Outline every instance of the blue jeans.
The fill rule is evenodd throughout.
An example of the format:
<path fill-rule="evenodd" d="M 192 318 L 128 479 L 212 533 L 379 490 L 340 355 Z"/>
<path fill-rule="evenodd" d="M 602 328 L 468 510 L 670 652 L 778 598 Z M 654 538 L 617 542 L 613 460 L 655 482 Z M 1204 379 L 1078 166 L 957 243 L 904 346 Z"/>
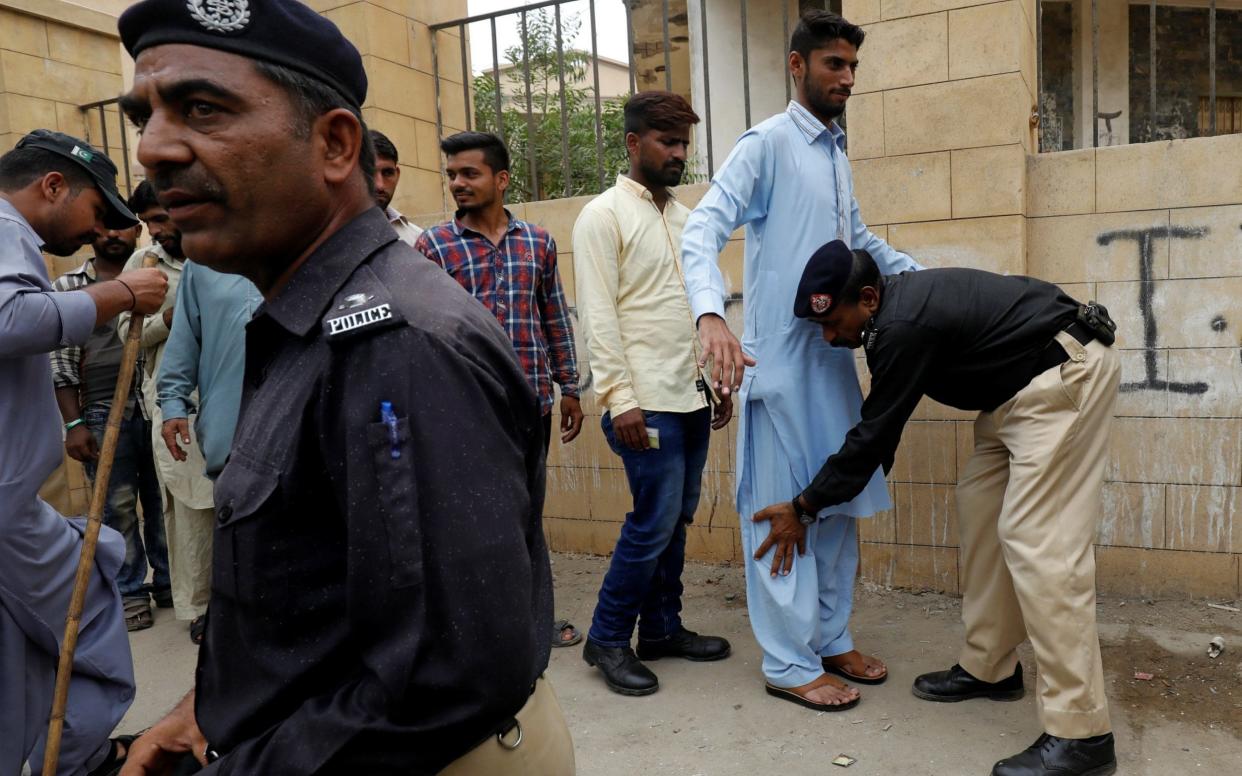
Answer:
<path fill-rule="evenodd" d="M 123 535 L 126 543 L 126 558 L 118 576 L 118 587 L 122 598 L 146 598 L 145 583 L 149 562 L 154 571 L 152 589 L 157 592 L 170 591 L 169 563 L 164 527 L 160 486 L 156 475 L 149 423 L 135 407 L 130 418 L 122 421 L 110 478 L 103 522 Z M 102 449 L 109 407 L 104 402 L 87 406 L 83 412 L 84 421 Z M 96 472 L 96 462 L 86 462 L 86 474 L 93 482 Z M 143 518 L 140 532 L 137 506 L 141 502 Z"/>
<path fill-rule="evenodd" d="M 640 641 L 660 641 L 676 634 L 681 628 L 682 575 L 687 526 L 692 520 L 700 497 L 702 473 L 708 453 L 711 413 L 706 408 L 690 413 L 644 412 L 646 427 L 658 431 L 660 448 L 637 451 L 622 446 L 614 435 L 610 416 L 605 413 L 600 424 L 611 449 L 622 458 L 633 500 L 633 510 L 627 514 L 599 595 L 589 635 L 591 640 L 604 647 L 628 646 L 637 621 Z"/>

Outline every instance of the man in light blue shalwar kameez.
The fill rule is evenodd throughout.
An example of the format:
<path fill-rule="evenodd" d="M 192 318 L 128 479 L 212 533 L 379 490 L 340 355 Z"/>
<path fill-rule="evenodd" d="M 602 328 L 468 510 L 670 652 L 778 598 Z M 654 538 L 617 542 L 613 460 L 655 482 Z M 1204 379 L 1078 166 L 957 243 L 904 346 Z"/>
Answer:
<path fill-rule="evenodd" d="M 84 344 L 93 329 L 125 310 L 153 312 L 162 300 L 168 282 L 157 270 L 141 269 L 79 291 L 53 292 L 40 249 L 67 256 L 92 240 L 96 229 L 128 227 L 138 222 L 115 194 L 115 165 L 83 141 L 38 129 L 0 159 L 0 776 L 16 776 L 27 761 L 32 774 L 40 775 L 59 650 L 81 550 L 85 521 L 65 519 L 37 496 L 40 487 L 62 460 L 63 439 L 48 354 L 59 347 Z M 101 530 L 74 658 L 57 772 L 58 776 L 80 776 L 117 758 L 108 736 L 133 701 L 135 689 L 131 655 L 116 578 L 126 553 L 122 536 L 106 526 Z"/>
<path fill-rule="evenodd" d="M 885 275 L 920 267 L 867 230 L 859 214 L 842 131 L 832 119 L 840 114 L 852 83 L 862 31 L 832 13 L 811 10 L 800 22 L 791 42 L 790 65 L 799 93 L 784 111 L 744 133 L 686 224 L 682 246 L 687 288 L 706 351 L 722 354 L 711 344 L 731 338 L 723 324 L 725 287 L 716 259 L 735 228 L 745 225 L 745 242 L 742 350 L 757 363 L 732 390 L 740 391 L 736 493 L 746 565 L 748 604 L 753 631 L 764 652 L 763 669 L 770 693 L 812 707 L 834 710 L 856 704 L 859 693 L 826 674 L 826 670 L 865 683 L 879 683 L 886 674 L 882 662 L 856 652 L 848 627 L 858 555 L 855 518 L 868 517 L 891 506 L 882 473 L 878 470 L 864 491 L 852 501 L 825 510 L 805 528 L 805 555 L 796 556 L 788 573 L 773 572 L 773 549 L 757 560 L 753 556 L 770 532 L 771 524 L 753 522 L 752 516 L 769 505 L 789 502 L 809 484 L 827 457 L 838 450 L 847 431 L 858 421 L 862 399 L 852 354 L 823 342 L 819 327 L 792 316 L 792 304 L 802 270 L 816 249 L 834 238 L 870 252 Z"/>

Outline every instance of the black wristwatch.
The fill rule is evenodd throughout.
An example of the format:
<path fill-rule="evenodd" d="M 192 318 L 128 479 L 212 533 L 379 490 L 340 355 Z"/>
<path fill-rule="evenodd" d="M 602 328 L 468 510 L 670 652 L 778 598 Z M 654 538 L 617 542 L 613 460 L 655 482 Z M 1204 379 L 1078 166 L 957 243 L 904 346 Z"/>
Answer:
<path fill-rule="evenodd" d="M 808 511 L 803 508 L 800 499 L 800 493 L 792 499 L 793 508 L 800 522 L 805 526 L 809 526 L 816 522 L 817 518 L 816 513 Z"/>

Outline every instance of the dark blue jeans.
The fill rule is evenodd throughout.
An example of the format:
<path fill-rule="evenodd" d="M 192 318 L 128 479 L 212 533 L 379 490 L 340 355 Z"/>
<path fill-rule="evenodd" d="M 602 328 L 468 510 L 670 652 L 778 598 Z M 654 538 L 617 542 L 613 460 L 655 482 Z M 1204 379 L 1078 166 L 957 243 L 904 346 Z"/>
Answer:
<path fill-rule="evenodd" d="M 154 572 L 152 590 L 170 591 L 169 565 L 160 488 L 155 469 L 150 426 L 135 407 L 130 418 L 122 422 L 109 483 L 103 522 L 123 535 L 126 543 L 126 558 L 117 578 L 121 598 L 146 598 L 145 582 L 149 563 Z M 102 449 L 109 408 L 107 404 L 91 404 L 83 412 L 83 418 Z M 87 462 L 86 474 L 93 482 L 96 472 L 95 462 Z M 137 508 L 140 502 L 143 516 L 141 532 Z"/>
<path fill-rule="evenodd" d="M 592 641 L 606 647 L 628 646 L 637 621 L 640 641 L 658 641 L 676 634 L 681 628 L 682 575 L 687 526 L 692 520 L 700 497 L 702 472 L 706 461 L 710 434 L 710 410 L 706 408 L 690 413 L 644 412 L 647 429 L 658 429 L 660 448 L 636 452 L 621 445 L 614 435 L 610 415 L 604 414 L 601 424 L 610 448 L 622 458 L 633 500 L 633 510 L 627 514 L 599 595 L 589 635 Z"/>

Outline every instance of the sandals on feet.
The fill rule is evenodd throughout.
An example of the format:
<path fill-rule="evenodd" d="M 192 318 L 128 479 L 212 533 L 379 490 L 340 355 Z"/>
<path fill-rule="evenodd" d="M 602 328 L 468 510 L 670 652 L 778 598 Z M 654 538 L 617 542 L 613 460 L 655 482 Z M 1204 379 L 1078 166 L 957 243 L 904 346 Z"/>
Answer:
<path fill-rule="evenodd" d="M 581 642 L 583 638 L 582 634 L 566 619 L 560 619 L 553 623 L 551 642 L 551 646 L 555 648 L 560 647 L 568 647 L 573 646 Z M 569 639 L 564 638 L 567 630 L 571 635 Z"/>
<path fill-rule="evenodd" d="M 202 645 L 205 635 L 205 615 L 200 615 L 192 620 L 189 627 L 189 633 L 191 642 L 196 645 Z"/>
<path fill-rule="evenodd" d="M 884 673 L 878 676 L 869 676 L 865 674 L 856 674 L 845 667 L 829 662 L 843 656 L 822 657 L 822 668 L 827 672 L 860 684 L 875 685 L 883 684 L 888 679 L 888 672 L 886 667 Z M 865 663 L 865 659 L 861 653 L 857 653 L 860 659 Z"/>
<path fill-rule="evenodd" d="M 154 622 L 149 600 L 145 598 L 124 599 L 123 604 L 127 631 L 132 632 L 151 628 Z"/>
<path fill-rule="evenodd" d="M 836 712 L 848 710 L 856 706 L 862 698 L 856 698 L 850 701 L 838 704 L 823 703 L 811 700 L 796 692 L 797 688 L 785 688 L 777 687 L 769 683 L 765 683 L 765 691 L 771 696 L 792 702 L 809 709 L 820 712 Z M 826 681 L 819 684 L 810 683 L 814 686 L 803 686 L 810 690 L 828 683 Z M 825 680 L 828 677 L 820 677 Z"/>

